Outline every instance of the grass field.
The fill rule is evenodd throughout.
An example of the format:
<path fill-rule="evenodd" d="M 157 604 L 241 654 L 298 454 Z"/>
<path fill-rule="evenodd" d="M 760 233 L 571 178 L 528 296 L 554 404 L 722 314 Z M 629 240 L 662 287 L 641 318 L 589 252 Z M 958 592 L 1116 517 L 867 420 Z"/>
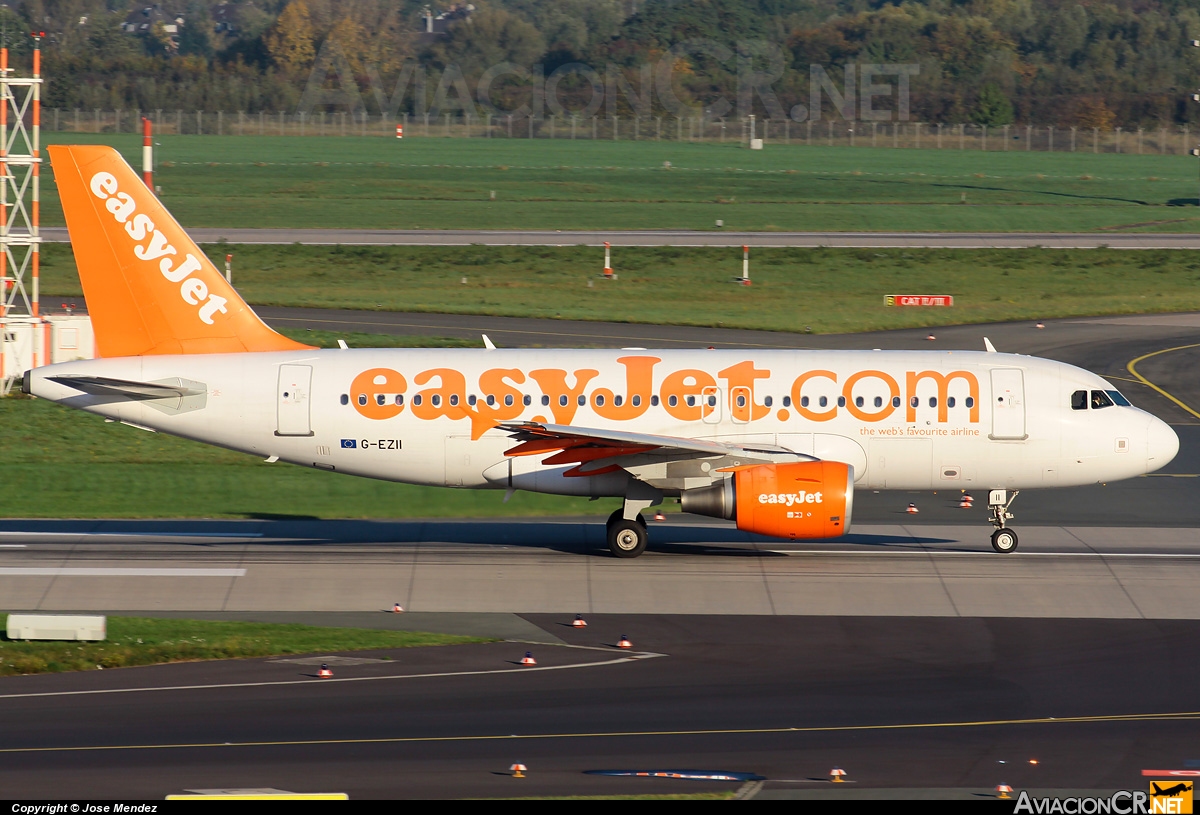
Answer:
<path fill-rule="evenodd" d="M 752 287 L 734 286 L 730 281 L 742 268 L 738 249 L 684 248 L 618 248 L 613 257 L 619 280 L 598 280 L 603 252 L 587 247 L 327 247 L 222 245 L 208 248 L 219 266 L 227 250 L 234 253 L 234 282 L 251 304 L 506 315 L 644 323 L 701 325 L 830 333 L 906 327 L 1116 313 L 1200 310 L 1200 259 L 1194 253 L 1168 250 L 925 250 L 757 249 L 752 253 Z M 81 294 L 69 248 L 50 244 L 44 248 L 43 287 L 51 304 Z M 884 294 L 953 294 L 954 308 L 885 308 Z"/>
<path fill-rule="evenodd" d="M 0 639 L 0 676 L 114 668 L 175 662 L 375 649 L 384 649 L 483 642 L 481 638 L 442 634 L 317 627 L 303 625 L 166 619 L 109 616 L 107 620 L 107 640 L 102 642 L 25 642 Z M 7 614 L 0 619 L 7 624 Z"/>
<path fill-rule="evenodd" d="M 262 459 L 160 434 L 143 431 L 41 400 L 11 397 L 0 399 L 0 426 L 5 430 L 7 456 L 6 477 L 14 484 L 37 484 L 37 489 L 4 491 L 0 498 L 0 518 L 357 518 L 476 517 L 608 514 L 620 504 L 615 498 L 596 501 L 519 492 L 504 504 L 502 491 L 484 491 L 412 486 L 329 473 L 282 463 L 266 464 Z"/>
<path fill-rule="evenodd" d="M 726 230 L 877 231 L 1195 231 L 1200 228 L 1195 158 L 1183 156 L 856 148 L 773 144 L 757 153 L 734 144 L 498 139 L 420 139 L 197 136 L 159 137 L 155 183 L 163 188 L 162 199 L 185 226 L 488 229 L 713 229 L 720 218 Z M 140 167 L 141 136 L 45 133 L 46 141 L 104 142 L 118 147 L 135 167 Z M 47 183 L 43 187 L 43 220 L 48 225 L 63 223 L 55 189 Z"/>

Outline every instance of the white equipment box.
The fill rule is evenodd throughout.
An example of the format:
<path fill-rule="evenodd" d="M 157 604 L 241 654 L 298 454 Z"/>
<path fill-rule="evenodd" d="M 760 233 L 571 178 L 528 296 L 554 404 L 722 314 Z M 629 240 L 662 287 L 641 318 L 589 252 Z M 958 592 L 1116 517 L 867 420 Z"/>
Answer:
<path fill-rule="evenodd" d="M 106 639 L 106 616 L 9 614 L 7 620 L 7 639 L 12 640 L 57 640 L 80 641 L 102 641 Z"/>

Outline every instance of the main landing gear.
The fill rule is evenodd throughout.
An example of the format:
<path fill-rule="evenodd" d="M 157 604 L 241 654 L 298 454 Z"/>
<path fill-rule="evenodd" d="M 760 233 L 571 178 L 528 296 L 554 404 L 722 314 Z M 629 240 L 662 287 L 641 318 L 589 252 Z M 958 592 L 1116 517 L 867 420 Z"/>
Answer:
<path fill-rule="evenodd" d="M 1016 550 L 1018 545 L 1018 537 L 1014 531 L 1006 527 L 1006 522 L 1014 517 L 1008 510 L 1019 494 L 1019 490 L 1013 491 L 1010 497 L 1005 490 L 990 490 L 989 495 L 989 508 L 990 520 L 995 529 L 991 537 L 992 546 L 995 551 L 1006 555 Z"/>
<path fill-rule="evenodd" d="M 617 509 L 609 518 L 606 525 L 608 547 L 615 558 L 634 558 L 644 553 L 648 540 L 646 521 L 639 512 L 633 520 L 625 519 L 623 509 Z"/>

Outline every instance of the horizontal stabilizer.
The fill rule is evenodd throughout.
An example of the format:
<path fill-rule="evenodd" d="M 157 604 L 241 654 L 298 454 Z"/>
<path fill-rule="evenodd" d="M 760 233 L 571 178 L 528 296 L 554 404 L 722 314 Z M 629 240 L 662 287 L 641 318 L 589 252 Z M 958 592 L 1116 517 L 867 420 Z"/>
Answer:
<path fill-rule="evenodd" d="M 132 381 L 105 377 L 92 376 L 59 375 L 46 378 L 51 381 L 62 384 L 88 394 L 103 396 L 122 396 L 126 398 L 140 400 L 174 398 L 202 395 L 206 391 L 188 387 Z"/>

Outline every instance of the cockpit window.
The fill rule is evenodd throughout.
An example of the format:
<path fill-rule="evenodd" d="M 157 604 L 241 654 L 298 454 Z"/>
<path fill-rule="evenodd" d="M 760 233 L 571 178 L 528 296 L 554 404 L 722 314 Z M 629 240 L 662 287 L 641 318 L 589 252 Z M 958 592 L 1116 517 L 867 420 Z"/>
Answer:
<path fill-rule="evenodd" d="M 1119 391 L 1113 390 L 1108 390 L 1106 392 L 1118 406 L 1132 406 L 1128 399 L 1122 395 Z"/>
<path fill-rule="evenodd" d="M 1113 406 L 1113 401 L 1104 390 L 1093 390 L 1091 393 L 1091 405 L 1092 409 L 1099 409 Z"/>
<path fill-rule="evenodd" d="M 1087 410 L 1087 390 L 1077 390 L 1071 394 L 1071 408 L 1074 410 Z"/>

